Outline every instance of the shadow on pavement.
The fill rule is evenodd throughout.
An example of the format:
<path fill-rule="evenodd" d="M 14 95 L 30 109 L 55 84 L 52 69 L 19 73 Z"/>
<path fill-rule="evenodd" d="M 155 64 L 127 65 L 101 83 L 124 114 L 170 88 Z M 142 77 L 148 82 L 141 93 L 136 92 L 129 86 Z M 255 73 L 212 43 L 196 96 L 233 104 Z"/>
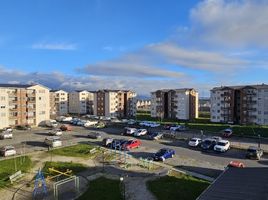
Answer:
<path fill-rule="evenodd" d="M 219 176 L 223 171 L 223 170 L 208 168 L 199 167 L 189 166 L 184 165 L 181 165 L 173 167 L 175 168 L 185 170 L 201 174 L 211 177 L 215 178 Z"/>
<path fill-rule="evenodd" d="M 26 145 L 38 147 L 47 147 L 47 146 L 44 142 L 40 141 L 28 141 L 27 140 Z"/>

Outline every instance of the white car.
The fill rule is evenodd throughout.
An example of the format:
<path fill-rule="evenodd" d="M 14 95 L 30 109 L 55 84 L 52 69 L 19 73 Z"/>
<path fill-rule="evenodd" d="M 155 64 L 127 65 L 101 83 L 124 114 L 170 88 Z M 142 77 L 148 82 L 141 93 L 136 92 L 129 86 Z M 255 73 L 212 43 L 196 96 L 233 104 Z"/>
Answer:
<path fill-rule="evenodd" d="M 202 141 L 202 139 L 198 138 L 193 138 L 189 140 L 188 145 L 192 147 L 196 147 L 200 145 Z"/>
<path fill-rule="evenodd" d="M 8 156 L 16 155 L 16 151 L 14 147 L 12 146 L 5 146 L 0 149 L 0 154 L 5 157 Z"/>
<path fill-rule="evenodd" d="M 55 148 L 53 147 L 58 147 L 62 146 L 62 140 L 61 142 L 60 137 L 56 136 L 53 136 L 49 137 L 45 138 L 45 139 L 44 143 L 49 146 Z"/>
<path fill-rule="evenodd" d="M 99 122 L 97 121 L 87 121 L 84 125 L 84 127 L 88 127 L 93 126 Z"/>
<path fill-rule="evenodd" d="M 214 147 L 214 151 L 221 152 L 225 152 L 230 149 L 230 142 L 227 140 L 219 140 Z"/>
<path fill-rule="evenodd" d="M 136 128 L 131 128 L 127 127 L 126 130 L 125 134 L 126 132 L 126 134 L 130 135 L 134 134 L 137 130 Z"/>
<path fill-rule="evenodd" d="M 0 139 L 12 139 L 13 137 L 13 136 L 12 132 L 8 131 L 3 131 L 0 136 Z"/>
<path fill-rule="evenodd" d="M 145 129 L 138 129 L 134 134 L 134 136 L 140 137 L 138 136 L 146 135 L 147 134 L 147 130 Z"/>
<path fill-rule="evenodd" d="M 49 130 L 49 134 L 56 136 L 61 136 L 62 134 L 62 130 L 60 129 L 54 129 L 50 131 Z"/>
<path fill-rule="evenodd" d="M 13 128 L 11 127 L 7 127 L 3 129 L 5 132 L 13 132 Z"/>
<path fill-rule="evenodd" d="M 147 125 L 150 127 L 154 128 L 155 127 L 159 127 L 160 125 L 160 124 L 155 122 L 151 122 Z"/>

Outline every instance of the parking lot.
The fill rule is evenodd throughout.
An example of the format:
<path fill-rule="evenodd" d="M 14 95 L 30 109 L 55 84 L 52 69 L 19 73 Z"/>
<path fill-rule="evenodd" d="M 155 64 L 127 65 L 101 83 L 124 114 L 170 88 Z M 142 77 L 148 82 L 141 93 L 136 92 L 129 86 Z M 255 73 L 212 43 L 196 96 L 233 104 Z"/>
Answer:
<path fill-rule="evenodd" d="M 248 167 L 266 167 L 268 164 L 268 159 L 266 155 L 259 161 L 246 159 L 245 156 L 246 152 L 244 150 L 232 149 L 224 153 L 217 153 L 211 150 L 203 152 L 198 148 L 189 148 L 186 141 L 170 139 L 165 138 L 157 141 L 149 140 L 147 136 L 143 136 L 139 138 L 142 144 L 140 148 L 134 149 L 128 153 L 137 158 L 145 158 L 152 157 L 160 148 L 171 148 L 175 150 L 176 154 L 174 158 L 165 160 L 165 163 L 172 166 L 188 170 L 193 171 L 212 176 L 218 175 L 228 164 L 231 160 L 237 160 L 243 162 Z M 14 145 L 19 154 L 48 149 L 44 143 L 44 139 L 49 136 L 48 131 L 51 129 L 45 128 L 39 128 L 39 127 L 31 130 L 23 131 L 19 131 L 15 130 L 13 133 L 13 139 L 0 140 L 0 146 L 9 145 Z M 89 139 L 86 135 L 90 132 L 97 132 L 101 134 L 102 138 L 109 137 L 120 139 L 127 139 L 134 138 L 131 136 L 123 136 L 124 126 L 115 126 L 111 125 L 102 129 L 86 128 L 78 126 L 74 126 L 72 131 L 64 132 L 61 137 L 64 146 L 75 144 L 81 142 L 91 142 L 101 146 L 101 140 Z M 150 130 L 154 132 L 154 129 Z"/>

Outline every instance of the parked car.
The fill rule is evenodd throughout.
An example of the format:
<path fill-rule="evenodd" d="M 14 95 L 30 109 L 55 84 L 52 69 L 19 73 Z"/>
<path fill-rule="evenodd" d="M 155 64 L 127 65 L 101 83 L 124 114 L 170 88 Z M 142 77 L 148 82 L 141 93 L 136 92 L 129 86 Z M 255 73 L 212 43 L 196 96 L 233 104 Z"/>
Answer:
<path fill-rule="evenodd" d="M 49 131 L 49 134 L 55 136 L 61 136 L 62 134 L 62 130 L 60 129 L 53 129 Z"/>
<path fill-rule="evenodd" d="M 88 135 L 89 138 L 94 139 L 101 139 L 101 137 L 102 137 L 100 133 L 96 132 L 90 132 Z"/>
<path fill-rule="evenodd" d="M 202 144 L 202 139 L 198 138 L 191 138 L 188 143 L 189 146 L 192 147 L 196 147 L 200 146 L 201 142 Z"/>
<path fill-rule="evenodd" d="M 124 133 L 128 135 L 131 135 L 135 133 L 136 131 L 137 133 L 137 129 L 135 128 L 125 127 Z"/>
<path fill-rule="evenodd" d="M 117 149 L 121 150 L 124 148 L 121 146 L 127 142 L 127 140 L 121 139 L 113 139 L 113 140 L 109 145 L 108 143 L 108 147 L 112 148 L 113 149 Z"/>
<path fill-rule="evenodd" d="M 6 127 L 2 129 L 4 130 L 2 131 L 13 132 L 13 128 L 11 127 Z"/>
<path fill-rule="evenodd" d="M 122 149 L 127 150 L 128 150 L 140 147 L 141 143 L 141 141 L 140 140 L 132 139 L 134 140 L 129 140 L 126 142 L 122 144 Z"/>
<path fill-rule="evenodd" d="M 174 125 L 176 126 L 171 126 L 170 129 L 172 131 L 182 131 L 186 130 L 186 127 L 183 125 Z"/>
<path fill-rule="evenodd" d="M 216 144 L 216 140 L 211 138 L 206 138 L 208 139 L 204 139 L 201 144 L 201 148 L 204 150 L 208 150 L 213 149 Z"/>
<path fill-rule="evenodd" d="M 233 133 L 232 129 L 228 128 L 224 130 L 223 131 L 222 136 L 225 137 L 231 137 L 231 136 Z"/>
<path fill-rule="evenodd" d="M 222 140 L 222 138 L 218 136 L 212 136 L 211 139 L 213 139 L 217 142 L 221 140 Z"/>
<path fill-rule="evenodd" d="M 16 155 L 16 151 L 14 146 L 8 145 L 9 146 L 5 146 L 0 149 L 0 152 L 1 156 L 7 157 L 8 156 Z"/>
<path fill-rule="evenodd" d="M 87 121 L 84 123 L 84 127 L 88 127 L 93 126 L 96 124 L 98 124 L 98 121 Z"/>
<path fill-rule="evenodd" d="M 227 140 L 221 140 L 219 141 L 218 141 L 214 147 L 214 151 L 221 152 L 225 152 L 230 149 L 230 142 Z"/>
<path fill-rule="evenodd" d="M 18 130 L 31 130 L 31 126 L 29 125 L 17 125 L 15 128 Z"/>
<path fill-rule="evenodd" d="M 253 159 L 255 159 L 260 160 L 263 154 L 263 150 L 258 147 L 252 146 L 251 146 L 247 149 L 246 158 Z"/>
<path fill-rule="evenodd" d="M 0 135 L 0 139 L 12 139 L 13 137 L 13 133 L 8 131 L 3 131 Z"/>
<path fill-rule="evenodd" d="M 62 142 L 60 138 L 61 137 L 55 136 L 49 136 L 51 137 L 46 137 L 44 141 L 44 143 L 50 147 L 55 148 L 53 147 L 58 147 L 62 146 Z"/>
<path fill-rule="evenodd" d="M 105 128 L 106 126 L 104 123 L 100 122 L 94 125 L 94 127 L 98 129 Z"/>
<path fill-rule="evenodd" d="M 127 124 L 129 125 L 133 125 L 136 124 L 136 121 L 132 119 L 128 120 Z"/>
<path fill-rule="evenodd" d="M 158 140 L 163 138 L 163 133 L 157 132 L 151 134 L 150 133 L 149 138 L 154 140 Z"/>
<path fill-rule="evenodd" d="M 163 148 L 161 149 L 156 153 L 155 154 L 153 157 L 154 160 L 157 161 L 165 161 L 166 159 L 174 157 L 175 153 L 176 152 L 172 149 L 167 148 Z"/>
<path fill-rule="evenodd" d="M 134 136 L 139 137 L 143 135 L 146 135 L 147 134 L 147 130 L 145 129 L 138 129 L 135 133 L 134 131 Z"/>
<path fill-rule="evenodd" d="M 108 147 L 110 146 L 114 139 L 112 138 L 104 138 L 102 141 L 103 146 Z"/>
<path fill-rule="evenodd" d="M 165 124 L 163 128 L 165 130 L 170 130 L 171 127 L 175 127 L 177 125 L 175 124 Z"/>
<path fill-rule="evenodd" d="M 245 164 L 239 161 L 230 161 L 230 164 L 229 162 L 228 167 L 242 168 L 245 168 Z"/>
<path fill-rule="evenodd" d="M 60 125 L 60 129 L 63 131 L 72 131 L 72 126 L 65 124 L 61 126 Z"/>

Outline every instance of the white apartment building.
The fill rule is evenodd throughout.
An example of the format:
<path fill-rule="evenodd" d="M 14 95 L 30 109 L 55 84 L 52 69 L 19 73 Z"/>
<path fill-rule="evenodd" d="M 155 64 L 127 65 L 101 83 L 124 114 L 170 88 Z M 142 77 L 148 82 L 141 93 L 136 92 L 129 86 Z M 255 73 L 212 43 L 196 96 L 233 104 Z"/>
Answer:
<path fill-rule="evenodd" d="M 9 84 L 0 84 L 0 129 L 10 126 L 23 125 L 29 124 L 27 125 L 37 126 L 45 120 L 49 120 L 50 116 L 49 92 L 49 88 L 41 85 L 31 85 Z"/>
<path fill-rule="evenodd" d="M 211 121 L 214 122 L 230 123 L 241 124 L 253 124 L 268 125 L 268 85 L 264 84 L 259 85 L 255 85 L 233 86 L 226 86 L 216 87 L 211 90 L 211 95 L 210 99 L 211 103 Z"/>
<path fill-rule="evenodd" d="M 94 104 L 94 115 L 100 116 L 113 117 L 126 117 L 135 116 L 136 114 L 136 106 L 135 101 L 136 93 L 131 91 L 119 90 L 100 90 L 95 93 Z"/>
<path fill-rule="evenodd" d="M 154 92 L 151 93 L 151 117 L 164 118 L 176 119 L 187 120 L 191 120 L 195 118 L 198 118 L 198 94 L 194 89 L 190 88 L 184 88 L 182 89 L 172 89 L 158 90 Z"/>
<path fill-rule="evenodd" d="M 54 117 L 62 115 L 64 115 L 68 114 L 68 93 L 66 91 L 62 90 L 51 90 L 50 93 L 50 112 L 51 118 Z"/>
<path fill-rule="evenodd" d="M 93 110 L 94 104 L 93 106 L 94 98 L 94 94 L 95 93 L 84 90 L 80 90 L 78 91 L 74 91 L 69 93 L 69 98 L 68 96 L 69 104 L 69 113 L 76 114 L 93 114 Z"/>

